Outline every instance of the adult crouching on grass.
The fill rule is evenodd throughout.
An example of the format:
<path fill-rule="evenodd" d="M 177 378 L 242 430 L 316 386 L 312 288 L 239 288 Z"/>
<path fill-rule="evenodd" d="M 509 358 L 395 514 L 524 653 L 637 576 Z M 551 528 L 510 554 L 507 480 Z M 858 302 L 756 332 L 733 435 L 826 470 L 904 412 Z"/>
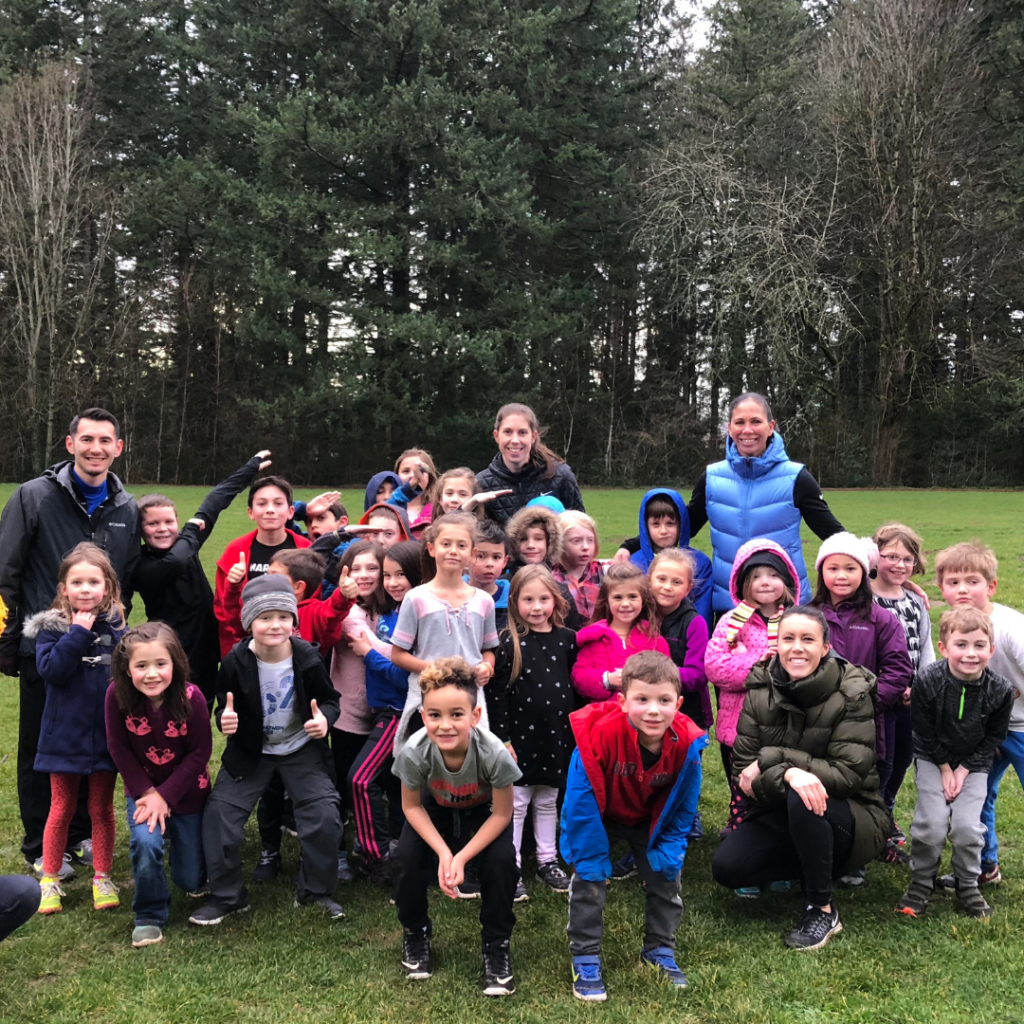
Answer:
<path fill-rule="evenodd" d="M 749 675 L 733 753 L 733 774 L 746 799 L 737 828 L 726 835 L 714 856 L 712 870 L 716 881 L 733 889 L 802 880 L 808 904 L 800 920 L 784 941 L 791 949 L 821 949 L 842 928 L 832 895 L 833 879 L 864 866 L 883 849 L 892 823 L 882 798 L 875 764 L 874 675 L 838 657 L 830 656 L 828 625 L 818 608 L 797 606 L 786 609 L 779 624 L 777 656 L 754 666 Z"/>
<path fill-rule="evenodd" d="M 586 512 L 579 487 L 571 468 L 542 442 L 539 422 L 531 407 L 518 403 L 511 403 L 501 407 L 497 413 L 493 435 L 499 449 L 488 467 L 476 476 L 481 493 L 476 500 L 483 503 L 486 516 L 504 525 L 523 507 L 535 498 L 549 495 L 559 499 L 566 510 Z"/>

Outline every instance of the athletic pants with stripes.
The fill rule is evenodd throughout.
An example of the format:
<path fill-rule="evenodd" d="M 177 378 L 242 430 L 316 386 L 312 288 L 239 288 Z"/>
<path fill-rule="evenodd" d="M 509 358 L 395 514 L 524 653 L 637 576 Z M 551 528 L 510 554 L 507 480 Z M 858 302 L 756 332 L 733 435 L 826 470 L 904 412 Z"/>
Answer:
<path fill-rule="evenodd" d="M 350 769 L 348 779 L 358 840 L 368 861 L 378 861 L 389 855 L 389 841 L 400 835 L 404 819 L 401 809 L 400 781 L 392 774 L 394 743 L 401 712 L 389 708 L 380 711 L 370 733 Z M 384 805 L 388 796 L 388 808 Z"/>

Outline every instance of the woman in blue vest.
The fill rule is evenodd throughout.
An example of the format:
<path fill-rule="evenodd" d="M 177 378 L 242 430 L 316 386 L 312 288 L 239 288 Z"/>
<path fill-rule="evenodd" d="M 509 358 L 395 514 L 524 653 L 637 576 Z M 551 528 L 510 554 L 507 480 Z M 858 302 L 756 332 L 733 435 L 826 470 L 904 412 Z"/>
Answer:
<path fill-rule="evenodd" d="M 800 538 L 801 519 L 822 540 L 844 529 L 823 498 L 819 485 L 806 467 L 789 459 L 766 398 L 756 393 L 743 393 L 730 403 L 726 459 L 710 465 L 695 485 L 688 505 L 691 533 L 696 534 L 706 522 L 710 524 L 713 554 L 713 605 L 716 615 L 731 611 L 733 604 L 729 589 L 729 577 L 735 555 L 742 543 L 761 536 L 779 543 L 791 557 L 799 573 L 802 593 L 811 593 Z"/>
<path fill-rule="evenodd" d="M 691 537 L 710 522 L 712 544 L 713 608 L 716 617 L 731 611 L 734 606 L 729 589 L 730 572 L 737 551 L 746 542 L 759 537 L 773 540 L 785 549 L 799 571 L 802 594 L 811 593 L 800 538 L 801 519 L 822 540 L 844 529 L 825 501 L 817 482 L 804 465 L 790 461 L 765 396 L 747 391 L 730 402 L 725 460 L 709 465 L 696 482 L 687 506 Z M 639 549 L 639 537 L 625 541 L 615 558 L 623 558 Z"/>

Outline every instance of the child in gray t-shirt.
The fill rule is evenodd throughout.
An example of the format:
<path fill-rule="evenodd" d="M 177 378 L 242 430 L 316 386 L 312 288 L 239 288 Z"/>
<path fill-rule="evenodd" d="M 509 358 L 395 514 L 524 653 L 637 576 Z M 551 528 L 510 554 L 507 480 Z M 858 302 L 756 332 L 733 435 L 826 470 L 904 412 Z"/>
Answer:
<path fill-rule="evenodd" d="M 410 979 L 426 979 L 433 973 L 430 956 L 431 923 L 428 912 L 427 888 L 435 878 L 445 894 L 456 899 L 468 861 L 475 860 L 481 885 L 484 994 L 498 996 L 514 993 L 509 944 L 515 920 L 513 901 L 519 876 L 512 839 L 513 784 L 522 774 L 500 740 L 479 726 L 481 711 L 474 672 L 463 658 L 453 657 L 430 662 L 420 675 L 423 729 L 414 734 L 396 758 L 393 771 L 402 781 L 402 804 L 406 820 L 394 858 L 398 871 L 395 899 L 403 932 L 403 965 Z"/>

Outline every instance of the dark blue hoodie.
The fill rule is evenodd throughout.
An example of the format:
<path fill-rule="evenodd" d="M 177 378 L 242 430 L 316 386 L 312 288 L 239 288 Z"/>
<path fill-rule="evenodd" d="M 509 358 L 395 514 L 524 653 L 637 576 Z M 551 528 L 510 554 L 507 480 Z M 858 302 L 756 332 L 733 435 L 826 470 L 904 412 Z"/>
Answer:
<path fill-rule="evenodd" d="M 639 510 L 639 528 L 640 550 L 631 556 L 630 561 L 646 573 L 656 552 L 647 527 L 647 506 L 652 499 L 660 497 L 671 501 L 679 513 L 679 536 L 676 546 L 685 550 L 694 558 L 696 568 L 692 590 L 688 596 L 700 615 L 705 619 L 710 629 L 713 625 L 712 594 L 712 563 L 706 554 L 690 546 L 690 522 L 685 502 L 679 492 L 665 488 L 657 488 L 647 491 L 641 502 Z"/>
<path fill-rule="evenodd" d="M 382 471 L 372 476 L 367 485 L 364 498 L 364 512 L 377 502 L 377 493 L 380 488 L 385 482 L 390 481 L 393 485 L 394 489 L 397 490 L 401 487 L 402 482 L 396 473 L 389 471 Z"/>

